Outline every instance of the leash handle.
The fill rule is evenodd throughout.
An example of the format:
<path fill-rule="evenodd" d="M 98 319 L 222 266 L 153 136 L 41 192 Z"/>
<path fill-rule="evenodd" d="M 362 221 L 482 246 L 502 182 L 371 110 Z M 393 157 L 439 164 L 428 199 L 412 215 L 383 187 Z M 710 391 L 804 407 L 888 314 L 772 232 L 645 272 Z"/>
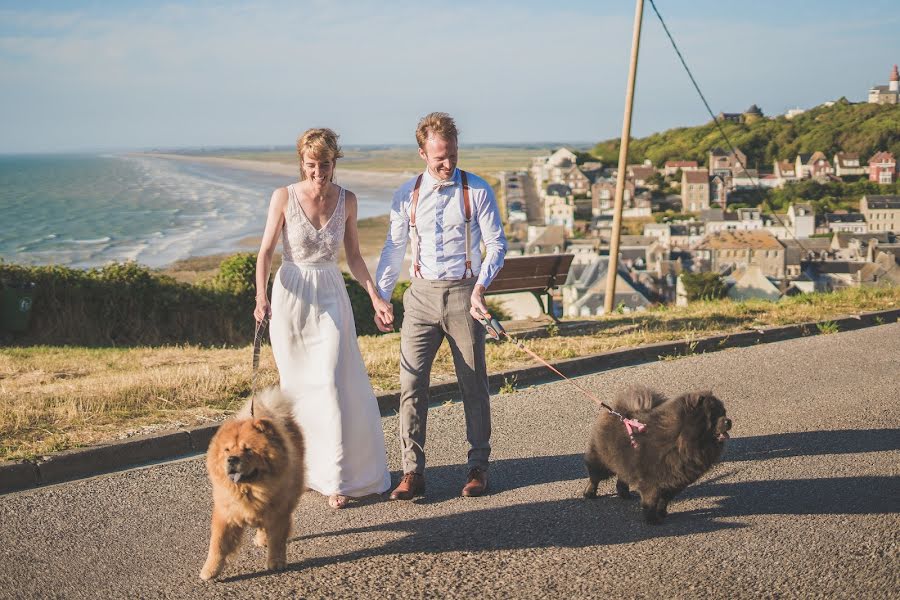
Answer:
<path fill-rule="evenodd" d="M 501 334 L 506 334 L 505 330 L 497 319 L 492 316 L 488 316 L 478 309 L 476 307 L 476 310 L 479 316 L 479 320 L 486 330 L 492 339 L 500 341 L 501 337 Z"/>
<path fill-rule="evenodd" d="M 268 323 L 268 317 L 265 315 L 261 321 L 256 322 L 254 337 L 252 359 L 251 399 L 250 410 L 250 417 L 254 418 L 254 400 L 258 375 L 258 371 L 261 348 L 262 334 Z"/>

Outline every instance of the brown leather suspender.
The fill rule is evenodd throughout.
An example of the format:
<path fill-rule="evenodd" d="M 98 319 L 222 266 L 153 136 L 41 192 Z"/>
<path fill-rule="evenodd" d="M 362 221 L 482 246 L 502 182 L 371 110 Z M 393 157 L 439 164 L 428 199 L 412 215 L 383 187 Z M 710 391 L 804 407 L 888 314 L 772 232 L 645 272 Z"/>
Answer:
<path fill-rule="evenodd" d="M 466 229 L 465 244 L 465 248 L 466 260 L 464 273 L 462 279 L 475 276 L 471 266 L 471 223 L 471 211 L 469 193 L 469 188 L 466 171 L 460 170 L 463 189 L 463 194 L 465 214 L 465 225 Z"/>
<path fill-rule="evenodd" d="M 417 179 L 413 191 L 409 213 L 410 231 L 412 239 L 413 249 L 413 257 L 414 277 L 421 277 L 419 258 L 419 238 L 415 223 L 416 206 L 419 198 L 419 192 L 423 178 L 423 174 L 420 174 Z"/>
<path fill-rule="evenodd" d="M 471 266 L 471 208 L 469 188 L 467 175 L 465 171 L 460 170 L 463 190 L 463 196 L 465 217 L 466 237 L 465 245 L 466 255 L 465 270 L 462 279 L 475 276 Z M 413 245 L 413 262 L 414 276 L 422 278 L 419 259 L 419 238 L 415 222 L 415 216 L 423 175 L 419 174 L 413 190 L 409 212 L 410 231 Z"/>

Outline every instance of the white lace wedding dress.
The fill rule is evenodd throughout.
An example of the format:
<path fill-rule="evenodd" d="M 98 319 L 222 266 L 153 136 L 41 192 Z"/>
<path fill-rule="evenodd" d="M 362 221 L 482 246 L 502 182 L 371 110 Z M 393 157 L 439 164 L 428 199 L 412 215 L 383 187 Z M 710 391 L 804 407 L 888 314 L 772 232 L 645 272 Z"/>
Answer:
<path fill-rule="evenodd" d="M 283 230 L 283 263 L 276 275 L 272 291 L 270 336 L 282 390 L 295 401 L 295 415 L 305 435 L 308 487 L 326 495 L 338 494 L 355 497 L 386 491 L 390 485 L 380 413 L 358 345 L 354 319 L 342 274 L 336 262 L 345 231 L 345 190 L 341 188 L 338 203 L 326 224 L 318 231 L 303 212 L 293 186 L 288 186 L 289 198 Z"/>

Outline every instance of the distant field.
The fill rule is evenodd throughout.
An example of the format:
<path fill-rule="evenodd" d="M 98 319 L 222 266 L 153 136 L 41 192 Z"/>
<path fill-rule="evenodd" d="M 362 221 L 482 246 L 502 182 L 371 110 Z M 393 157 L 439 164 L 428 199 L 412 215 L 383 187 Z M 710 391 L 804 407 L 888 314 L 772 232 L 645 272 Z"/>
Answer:
<path fill-rule="evenodd" d="M 484 146 L 464 147 L 460 148 L 459 167 L 476 173 L 489 175 L 498 171 L 524 169 L 529 167 L 533 157 L 549 154 L 554 148 L 550 146 Z M 422 160 L 418 157 L 416 146 L 394 146 L 379 148 L 344 148 L 344 156 L 340 161 L 340 168 L 370 171 L 401 172 L 414 172 L 422 168 Z M 297 162 L 296 154 L 291 151 L 222 151 L 203 155 L 276 162 L 293 165 Z"/>

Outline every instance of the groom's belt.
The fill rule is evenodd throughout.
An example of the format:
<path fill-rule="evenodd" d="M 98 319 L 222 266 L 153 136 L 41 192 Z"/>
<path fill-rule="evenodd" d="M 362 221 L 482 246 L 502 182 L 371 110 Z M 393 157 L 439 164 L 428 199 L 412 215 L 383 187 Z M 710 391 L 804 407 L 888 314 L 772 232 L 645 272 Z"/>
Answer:
<path fill-rule="evenodd" d="M 448 279 L 444 280 L 440 279 L 427 279 L 418 277 L 410 279 L 411 286 L 444 289 L 456 287 L 474 286 L 477 280 L 475 276 L 462 279 Z"/>

